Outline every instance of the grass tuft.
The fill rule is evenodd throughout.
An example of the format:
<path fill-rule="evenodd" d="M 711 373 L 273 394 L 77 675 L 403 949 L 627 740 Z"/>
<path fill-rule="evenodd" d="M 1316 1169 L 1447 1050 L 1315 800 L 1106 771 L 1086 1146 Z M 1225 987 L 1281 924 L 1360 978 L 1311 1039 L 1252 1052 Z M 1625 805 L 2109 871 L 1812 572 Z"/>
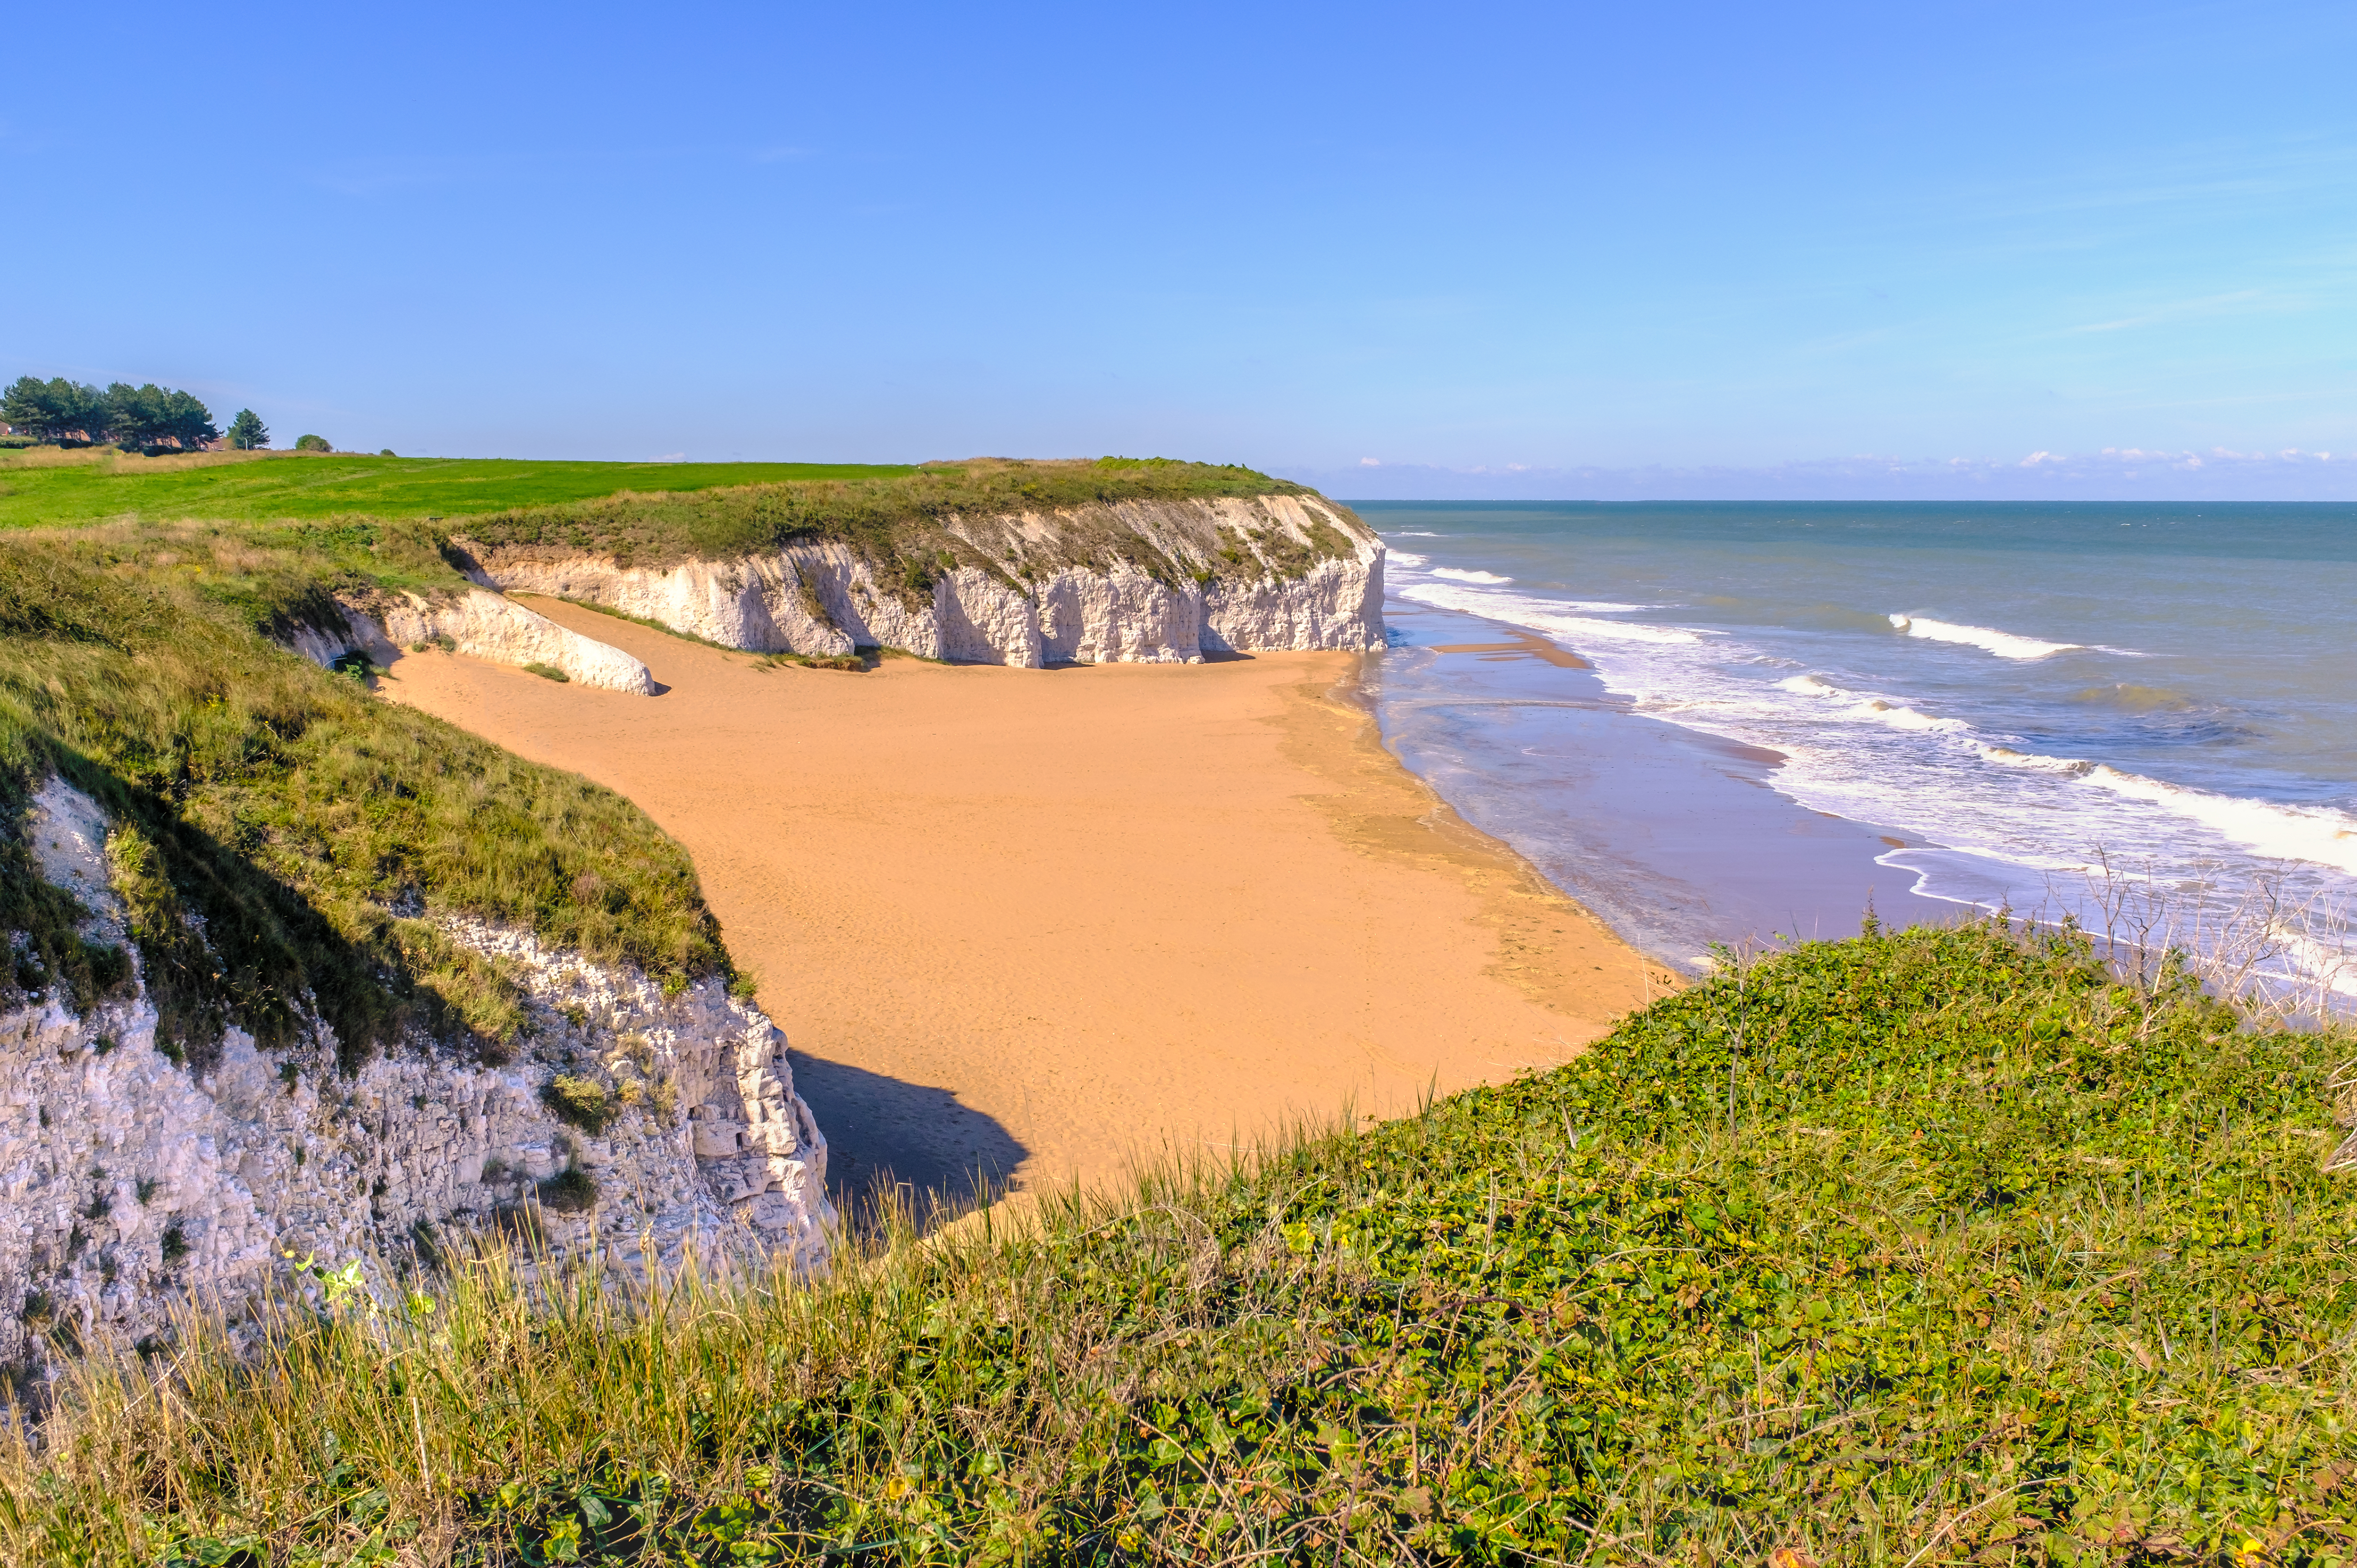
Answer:
<path fill-rule="evenodd" d="M 576 1165 L 568 1167 L 537 1185 L 537 1197 L 542 1207 L 554 1212 L 567 1213 L 585 1212 L 594 1208 L 599 1196 L 598 1184 L 589 1172 Z"/>
<path fill-rule="evenodd" d="M 544 1104 L 560 1119 L 594 1135 L 601 1133 L 619 1109 L 602 1084 L 594 1079 L 576 1075 L 557 1074 L 541 1089 L 541 1096 Z"/>

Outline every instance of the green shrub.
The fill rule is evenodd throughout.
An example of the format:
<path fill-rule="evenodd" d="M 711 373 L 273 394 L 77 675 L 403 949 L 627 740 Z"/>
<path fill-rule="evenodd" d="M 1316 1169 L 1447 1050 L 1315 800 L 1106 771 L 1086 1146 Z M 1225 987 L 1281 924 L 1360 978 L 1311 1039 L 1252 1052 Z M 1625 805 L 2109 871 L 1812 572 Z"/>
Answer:
<path fill-rule="evenodd" d="M 542 662 L 534 661 L 521 666 L 525 671 L 559 683 L 568 683 L 570 679 L 566 672 L 557 667 Z"/>
<path fill-rule="evenodd" d="M 571 1166 L 537 1184 L 538 1201 L 544 1208 L 559 1213 L 584 1212 L 595 1207 L 598 1197 L 598 1186 L 591 1173 L 576 1165 Z"/>
<path fill-rule="evenodd" d="M 549 1110 L 561 1120 L 595 1135 L 602 1133 L 619 1109 L 600 1082 L 582 1076 L 557 1074 L 541 1089 L 541 1098 Z"/>

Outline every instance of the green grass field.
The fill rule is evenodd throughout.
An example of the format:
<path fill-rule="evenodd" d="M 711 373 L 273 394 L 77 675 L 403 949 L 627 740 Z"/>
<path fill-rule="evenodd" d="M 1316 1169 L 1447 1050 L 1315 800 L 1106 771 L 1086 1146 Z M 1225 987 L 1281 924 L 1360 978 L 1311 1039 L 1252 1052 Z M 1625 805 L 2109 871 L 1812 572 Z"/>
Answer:
<path fill-rule="evenodd" d="M 721 464 L 575 462 L 274 455 L 148 458 L 90 456 L 59 462 L 0 452 L 0 527 L 71 524 L 122 517 L 144 521 L 317 519 L 351 514 L 393 519 L 463 516 L 565 504 L 628 491 L 674 492 L 743 486 L 896 478 L 917 471 L 913 466 L 761 463 Z"/>

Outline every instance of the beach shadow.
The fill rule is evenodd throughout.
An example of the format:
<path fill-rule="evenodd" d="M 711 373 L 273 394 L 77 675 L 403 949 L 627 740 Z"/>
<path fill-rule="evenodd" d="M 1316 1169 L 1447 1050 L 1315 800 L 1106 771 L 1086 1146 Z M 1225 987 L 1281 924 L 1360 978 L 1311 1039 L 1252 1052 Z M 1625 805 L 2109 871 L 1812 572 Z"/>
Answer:
<path fill-rule="evenodd" d="M 856 1224 L 882 1191 L 898 1187 L 899 1199 L 927 1230 L 1002 1194 L 1028 1150 L 994 1118 L 959 1102 L 953 1090 L 903 1081 L 854 1066 L 789 1050 L 796 1090 L 810 1106 L 829 1145 L 827 1185 L 830 1197 Z"/>

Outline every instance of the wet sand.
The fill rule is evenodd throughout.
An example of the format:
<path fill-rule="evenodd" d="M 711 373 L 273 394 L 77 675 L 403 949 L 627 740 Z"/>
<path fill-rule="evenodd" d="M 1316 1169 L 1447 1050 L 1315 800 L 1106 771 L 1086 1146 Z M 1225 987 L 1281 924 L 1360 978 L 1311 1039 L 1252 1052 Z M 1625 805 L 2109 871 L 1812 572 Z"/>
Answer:
<path fill-rule="evenodd" d="M 1886 827 L 1808 810 L 1774 788 L 1781 754 L 1634 713 L 1577 654 L 1510 628 L 1466 615 L 1394 600 L 1385 609 L 1395 648 L 1383 665 L 1379 706 L 1390 745 L 1423 775 L 1435 779 L 1477 824 L 1523 848 L 1549 878 L 1647 951 L 1699 973 L 1712 941 L 1769 949 L 1785 940 L 1853 936 L 1868 905 L 1889 925 L 1953 922 L 1959 906 L 1914 894 L 1915 873 L 1887 858 L 1908 846 Z"/>
<path fill-rule="evenodd" d="M 535 609 L 644 660 L 667 690 L 652 699 L 560 685 L 513 669 L 437 652 L 403 657 L 379 689 L 532 758 L 584 774 L 629 796 L 690 850 L 736 960 L 759 975 L 761 1004 L 789 1034 L 799 1084 L 831 1141 L 839 1193 L 887 1178 L 955 1201 L 982 1181 L 1020 1188 L 1115 1179 L 1136 1156 L 1242 1145 L 1297 1121 L 1402 1114 L 1420 1097 L 1560 1063 L 1667 979 L 1499 843 L 1471 828 L 1381 746 L 1371 717 L 1351 700 L 1360 657 L 1335 653 L 1264 655 L 1191 667 L 1108 666 L 1036 672 L 892 660 L 866 674 L 775 667 L 559 603 L 534 599 Z"/>

